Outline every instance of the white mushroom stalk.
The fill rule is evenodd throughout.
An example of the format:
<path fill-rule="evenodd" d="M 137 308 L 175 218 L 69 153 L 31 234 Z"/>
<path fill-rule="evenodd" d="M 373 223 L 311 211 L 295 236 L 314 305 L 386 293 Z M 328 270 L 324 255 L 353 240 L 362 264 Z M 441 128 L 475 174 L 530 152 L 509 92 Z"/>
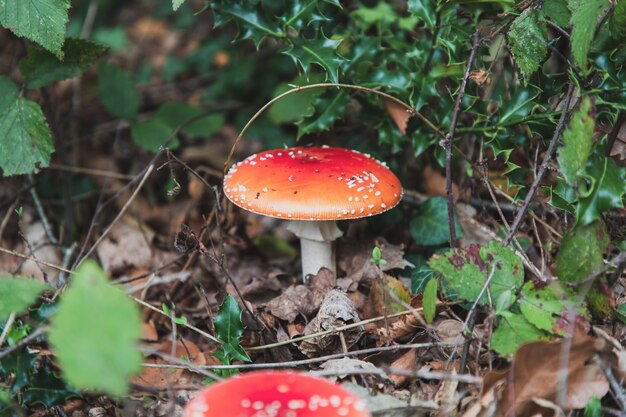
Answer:
<path fill-rule="evenodd" d="M 337 226 L 335 221 L 317 221 L 295 220 L 289 223 L 287 229 L 296 235 L 300 239 L 301 249 L 302 269 L 303 281 L 310 274 L 316 275 L 321 268 L 326 268 L 335 271 L 335 259 L 333 247 L 333 241 L 342 236 L 342 232 Z"/>

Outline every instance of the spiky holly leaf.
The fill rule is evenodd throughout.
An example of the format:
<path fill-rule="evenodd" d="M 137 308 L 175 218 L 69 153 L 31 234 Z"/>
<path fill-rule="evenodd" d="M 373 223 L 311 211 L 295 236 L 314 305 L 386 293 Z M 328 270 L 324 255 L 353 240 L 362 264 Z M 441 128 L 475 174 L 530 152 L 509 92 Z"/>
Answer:
<path fill-rule="evenodd" d="M 302 120 L 298 124 L 298 139 L 305 134 L 314 133 L 318 133 L 329 129 L 336 120 L 343 116 L 346 107 L 350 100 L 350 96 L 343 90 L 341 90 L 334 95 L 329 97 L 325 96 L 318 97 L 315 104 L 316 111 L 313 115 Z"/>
<path fill-rule="evenodd" d="M 250 358 L 240 344 L 240 339 L 243 334 L 243 323 L 241 319 L 242 312 L 236 300 L 229 294 L 219 308 L 218 314 L 215 319 L 215 329 L 217 338 L 223 343 L 215 354 L 222 363 L 230 364 L 232 360 L 239 360 L 249 362 Z"/>
<path fill-rule="evenodd" d="M 337 49 L 343 40 L 336 40 L 324 38 L 314 40 L 295 40 L 291 48 L 283 52 L 293 59 L 295 63 L 301 67 L 306 76 L 309 72 L 310 66 L 315 64 L 323 68 L 331 82 L 338 83 L 338 76 L 339 67 L 345 60 L 337 55 Z"/>
<path fill-rule="evenodd" d="M 215 19 L 215 25 L 219 26 L 231 20 L 235 22 L 238 26 L 240 31 L 239 36 L 242 39 L 252 39 L 258 48 L 263 39 L 267 36 L 278 38 L 284 38 L 285 36 L 279 24 L 271 18 L 265 15 L 260 2 L 256 5 L 250 3 L 226 1 L 213 1 L 209 4 L 214 13 Z"/>

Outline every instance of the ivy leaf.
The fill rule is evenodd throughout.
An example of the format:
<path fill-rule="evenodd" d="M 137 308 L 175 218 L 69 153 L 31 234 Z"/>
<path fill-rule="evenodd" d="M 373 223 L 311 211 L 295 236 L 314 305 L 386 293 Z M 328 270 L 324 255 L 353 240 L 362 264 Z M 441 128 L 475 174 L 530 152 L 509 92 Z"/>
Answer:
<path fill-rule="evenodd" d="M 40 107 L 37 103 L 20 97 L 18 88 L 9 78 L 0 76 L 0 166 L 5 176 L 33 173 L 39 169 L 48 166 L 51 154 L 54 150 L 51 134 Z"/>
<path fill-rule="evenodd" d="M 500 315 L 497 328 L 493 333 L 491 337 L 491 348 L 501 356 L 511 359 L 519 347 L 525 343 L 540 340 L 547 340 L 550 338 L 548 334 L 539 329 L 532 324 L 521 315 L 512 313 L 508 311 L 503 311 Z"/>
<path fill-rule="evenodd" d="M 323 96 L 318 98 L 315 105 L 316 113 L 312 116 L 304 119 L 298 123 L 298 132 L 297 137 L 298 139 L 306 134 L 313 133 L 318 133 L 329 129 L 335 121 L 343 115 L 346 107 L 350 100 L 350 96 L 343 90 L 341 90 L 333 96 L 329 98 Z M 319 116 L 317 113 L 319 109 L 323 109 Z"/>
<path fill-rule="evenodd" d="M 68 11 L 70 7 L 70 0 L 0 0 L 0 24 L 9 29 L 18 36 L 25 37 L 35 42 L 56 55 L 59 59 L 63 58 L 62 46 L 64 42 L 65 28 L 68 21 Z"/>
<path fill-rule="evenodd" d="M 423 294 L 423 311 L 425 319 L 428 324 L 432 324 L 435 316 L 436 310 L 437 292 L 438 284 L 438 280 L 435 278 L 433 278 L 428 281 Z"/>
<path fill-rule="evenodd" d="M 174 11 L 177 11 L 180 7 L 185 1 L 186 0 L 172 0 L 172 7 Z"/>
<path fill-rule="evenodd" d="M 562 336 L 566 334 L 570 331 L 570 320 L 575 316 L 566 314 L 570 311 L 582 316 L 587 316 L 587 312 L 585 308 L 576 297 L 573 291 L 562 287 L 558 282 L 554 282 L 547 286 L 541 287 L 536 287 L 534 283 L 530 281 L 523 286 L 519 300 L 520 309 L 524 317 L 531 323 L 538 328 L 545 331 Z"/>
<path fill-rule="evenodd" d="M 215 354 L 222 363 L 230 364 L 232 360 L 239 360 L 249 362 L 250 358 L 240 344 L 240 339 L 243 333 L 243 323 L 241 319 L 242 312 L 236 300 L 229 294 L 220 307 L 217 315 L 215 319 L 215 329 L 217 338 L 223 343 Z"/>
<path fill-rule="evenodd" d="M 343 40 L 336 40 L 323 38 L 314 40 L 299 40 L 295 41 L 290 49 L 284 52 L 293 59 L 295 63 L 301 67 L 305 75 L 308 75 L 310 65 L 315 64 L 320 66 L 325 70 L 328 77 L 332 83 L 338 83 L 338 73 L 339 67 L 345 60 L 337 55 L 337 49 Z"/>
<path fill-rule="evenodd" d="M 578 225 L 571 229 L 563 236 L 558 253 L 556 257 L 556 271 L 560 281 L 568 283 L 575 283 L 586 277 L 603 266 L 603 255 L 609 243 L 609 237 L 604 225 L 601 221 L 597 221 L 587 225 Z"/>
<path fill-rule="evenodd" d="M 593 108 L 590 97 L 585 97 L 581 103 L 580 107 L 572 117 L 569 127 L 563 134 L 563 144 L 559 150 L 558 159 L 560 169 L 568 184 L 574 186 L 577 182 L 579 176 L 583 170 L 592 150 L 592 137 L 595 127 L 595 122 L 592 114 Z"/>
<path fill-rule="evenodd" d="M 576 213 L 577 222 L 584 225 L 600 219 L 600 214 L 611 209 L 624 207 L 623 202 L 623 198 L 626 193 L 626 168 L 618 167 L 613 159 L 601 156 L 597 158 L 593 158 L 587 163 L 586 174 L 587 178 L 591 181 L 591 187 L 584 197 L 580 198 Z"/>
<path fill-rule="evenodd" d="M 523 268 L 520 258 L 510 249 L 495 241 L 491 241 L 487 246 L 481 246 L 477 244 L 473 244 L 465 248 L 455 248 L 433 256 L 429 262 L 430 267 L 443 276 L 442 286 L 446 294 L 450 291 L 469 302 L 474 302 L 477 298 L 489 276 L 494 271 L 489 287 L 489 291 L 484 292 L 478 303 L 485 305 L 489 305 L 490 300 L 495 304 L 501 294 L 507 291 L 516 292 L 521 286 L 523 282 Z"/>
<path fill-rule="evenodd" d="M 78 268 L 69 287 L 62 296 L 58 310 L 53 317 L 49 337 L 64 375 L 65 380 L 76 387 L 104 392 L 119 397 L 127 392 L 128 378 L 139 371 L 142 357 L 137 345 L 141 336 L 141 323 L 139 311 L 134 303 L 118 288 L 110 283 L 105 273 L 94 261 L 87 260 Z"/>
<path fill-rule="evenodd" d="M 210 6 L 214 12 L 215 20 L 215 25 L 219 26 L 231 20 L 235 21 L 240 29 L 240 39 L 252 39 L 258 49 L 262 40 L 267 36 L 278 38 L 282 38 L 285 36 L 278 24 L 265 16 L 261 7 L 251 7 L 249 3 L 233 2 L 211 2 Z"/>
<path fill-rule="evenodd" d="M 57 81 L 77 76 L 81 74 L 85 71 L 94 63 L 96 59 L 108 49 L 107 47 L 87 40 L 81 39 L 67 38 L 62 50 L 65 57 L 61 60 L 55 55 L 43 49 L 37 48 L 29 48 L 28 57 L 20 62 L 20 69 L 26 80 L 26 86 L 29 88 L 37 88 L 45 86 Z"/>
<path fill-rule="evenodd" d="M 446 198 L 438 196 L 431 198 L 420 207 L 420 213 L 410 221 L 410 232 L 413 239 L 418 245 L 439 245 L 448 242 L 450 238 L 450 234 Z M 455 229 L 461 237 L 462 232 L 455 213 L 454 217 Z"/>
<path fill-rule="evenodd" d="M 587 58 L 594 35 L 596 25 L 601 13 L 608 5 L 608 0 L 568 0 L 568 5 L 572 13 L 571 20 L 572 27 L 571 42 L 572 54 L 580 67 L 585 73 L 587 69 Z"/>
<path fill-rule="evenodd" d="M 139 97 L 136 92 L 129 73 L 121 68 L 112 64 L 102 61 L 99 66 L 98 73 L 98 88 L 100 98 L 105 108 L 113 115 L 126 120 L 132 120 L 136 115 L 139 108 Z"/>
<path fill-rule="evenodd" d="M 0 276 L 0 323 L 5 322 L 11 313 L 20 313 L 36 301 L 38 295 L 46 289 L 46 285 L 39 281 L 32 279 L 18 277 L 4 276 Z"/>
<path fill-rule="evenodd" d="M 538 12 L 529 8 L 516 18 L 509 30 L 508 35 L 511 46 L 511 51 L 515 58 L 515 60 L 523 75 L 527 79 L 538 69 L 541 63 L 547 57 L 547 27 L 545 21 L 539 19 Z"/>

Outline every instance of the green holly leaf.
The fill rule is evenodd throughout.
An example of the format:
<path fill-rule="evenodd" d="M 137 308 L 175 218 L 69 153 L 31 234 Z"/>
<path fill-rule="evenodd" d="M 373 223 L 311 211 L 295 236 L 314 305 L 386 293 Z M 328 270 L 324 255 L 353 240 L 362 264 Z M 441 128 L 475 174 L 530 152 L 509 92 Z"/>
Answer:
<path fill-rule="evenodd" d="M 512 313 L 508 311 L 503 311 L 500 315 L 496 330 L 492 333 L 491 340 L 491 348 L 501 356 L 510 360 L 517 350 L 522 344 L 534 341 L 543 340 L 549 340 L 550 336 L 545 332 L 539 329 L 532 324 L 521 315 Z"/>
<path fill-rule="evenodd" d="M 416 244 L 429 246 L 438 245 L 448 242 L 450 238 L 450 234 L 447 207 L 447 199 L 443 197 L 437 196 L 430 199 L 421 205 L 419 214 L 410 221 L 410 233 Z M 454 218 L 455 230 L 460 238 L 462 235 L 462 231 L 455 213 Z"/>
<path fill-rule="evenodd" d="M 315 88 L 304 90 L 285 96 L 273 104 L 268 111 L 270 119 L 276 124 L 299 122 L 305 118 L 313 115 L 315 111 L 314 101 L 324 92 L 324 88 Z M 274 91 L 273 96 L 277 96 L 293 88 L 293 86 L 302 86 L 308 84 L 314 84 L 322 81 L 324 79 L 318 74 L 311 74 L 308 80 L 304 75 L 298 77 L 288 84 L 282 84 Z"/>
<path fill-rule="evenodd" d="M 337 55 L 337 49 L 343 40 L 336 40 L 323 38 L 314 40 L 295 40 L 291 48 L 284 52 L 293 59 L 295 63 L 301 67 L 305 75 L 308 75 L 310 67 L 313 64 L 320 66 L 325 70 L 328 77 L 332 83 L 338 83 L 338 73 L 339 67 L 345 60 Z"/>
<path fill-rule="evenodd" d="M 26 80 L 26 86 L 29 88 L 37 88 L 45 86 L 57 81 L 78 76 L 88 69 L 96 60 L 96 59 L 108 49 L 107 47 L 87 40 L 81 39 L 67 38 L 62 48 L 64 57 L 62 61 L 55 55 L 43 49 L 37 48 L 29 48 L 28 57 L 20 62 L 20 69 Z"/>
<path fill-rule="evenodd" d="M 568 0 L 568 5 L 572 13 L 571 20 L 572 29 L 571 40 L 571 44 L 572 54 L 583 72 L 587 72 L 587 58 L 595 32 L 595 27 L 602 12 L 608 5 L 608 0 Z"/>
<path fill-rule="evenodd" d="M 60 405 L 66 403 L 68 399 L 82 396 L 77 389 L 69 385 L 58 376 L 53 373 L 48 367 L 41 367 L 29 375 L 29 382 L 23 391 L 22 403 L 32 405 L 41 404 L 47 407 L 51 407 L 55 405 Z"/>
<path fill-rule="evenodd" d="M 567 0 L 546 0 L 543 4 L 542 10 L 541 11 L 543 15 L 552 21 L 559 26 L 563 28 L 568 27 L 571 15 L 567 5 Z"/>
<path fill-rule="evenodd" d="M 446 293 L 453 292 L 460 298 L 473 303 L 476 299 L 493 270 L 493 276 L 488 287 L 489 291 L 485 291 L 478 303 L 484 305 L 495 304 L 501 294 L 507 291 L 514 293 L 520 288 L 523 282 L 523 268 L 520 258 L 510 249 L 495 241 L 490 241 L 487 247 L 473 244 L 465 248 L 455 248 L 433 256 L 428 263 L 432 269 L 441 274 L 443 279 L 442 286 Z"/>
<path fill-rule="evenodd" d="M 423 295 L 423 311 L 425 320 L 428 324 L 432 324 L 435 316 L 436 310 L 437 293 L 438 285 L 438 281 L 436 278 L 432 278 L 427 282 Z"/>
<path fill-rule="evenodd" d="M 63 55 L 62 47 L 64 42 L 65 28 L 68 21 L 68 11 L 70 7 L 70 0 L 0 0 L 0 24 L 17 35 L 32 40 L 62 59 Z"/>
<path fill-rule="evenodd" d="M 117 117 L 127 120 L 132 120 L 137 114 L 139 107 L 139 97 L 136 92 L 129 72 L 115 65 L 102 61 L 99 66 L 98 71 L 98 85 L 99 95 L 103 105 L 110 113 Z"/>
<path fill-rule="evenodd" d="M 343 116 L 346 107 L 350 100 L 350 96 L 343 89 L 330 97 L 322 96 L 317 99 L 315 104 L 316 112 L 311 116 L 304 119 L 297 123 L 298 127 L 298 132 L 297 137 L 298 139 L 306 134 L 317 133 L 330 129 L 330 128 L 336 120 Z"/>
<path fill-rule="evenodd" d="M 20 96 L 18 87 L 7 77 L 0 76 L 0 166 L 5 176 L 33 173 L 49 165 L 50 156 L 54 149 L 51 134 L 42 111 L 38 104 Z"/>
<path fill-rule="evenodd" d="M 572 117 L 569 126 L 563 134 L 563 144 L 559 150 L 558 159 L 561 171 L 567 182 L 574 187 L 577 184 L 578 178 L 584 169 L 587 161 L 591 153 L 593 143 L 592 137 L 595 127 L 595 122 L 593 116 L 594 109 L 590 98 L 585 96 L 579 108 Z"/>
<path fill-rule="evenodd" d="M 599 219 L 602 213 L 615 208 L 620 208 L 624 207 L 623 200 L 626 189 L 626 168 L 622 167 L 618 167 L 613 159 L 602 156 L 590 159 L 586 169 L 586 176 L 591 182 L 588 192 L 580 198 L 576 213 L 577 222 L 585 225 Z"/>
<path fill-rule="evenodd" d="M 408 9 L 409 13 L 424 22 L 426 27 L 430 29 L 434 29 L 436 24 L 436 16 L 435 3 L 431 1 L 425 0 L 408 0 Z"/>
<path fill-rule="evenodd" d="M 20 313 L 36 301 L 39 294 L 46 289 L 46 285 L 39 281 L 22 277 L 0 276 L 0 322 L 4 323 L 11 313 Z"/>
<path fill-rule="evenodd" d="M 241 319 L 242 312 L 236 300 L 229 294 L 220 307 L 214 322 L 215 326 L 216 335 L 222 344 L 215 354 L 222 363 L 229 364 L 234 360 L 239 360 L 249 362 L 250 358 L 240 344 L 240 339 L 243 334 L 243 323 Z"/>
<path fill-rule="evenodd" d="M 69 287 L 61 297 L 59 308 L 53 317 L 49 334 L 49 339 L 64 375 L 65 380 L 76 387 L 103 392 L 116 396 L 124 395 L 127 391 L 128 379 L 140 370 L 142 357 L 138 345 L 141 335 L 141 317 L 136 305 L 122 290 L 110 283 L 104 271 L 93 261 L 87 259 L 76 271 Z"/>
<path fill-rule="evenodd" d="M 239 38 L 244 39 L 252 39 L 258 48 L 262 40 L 267 36 L 278 38 L 284 38 L 285 36 L 280 27 L 272 18 L 266 17 L 262 10 L 261 6 L 256 6 L 251 3 L 229 2 L 211 2 L 210 7 L 214 11 L 215 21 L 215 25 L 219 26 L 231 20 L 237 24 L 240 30 Z"/>
<path fill-rule="evenodd" d="M 571 283 L 575 283 L 588 276 L 599 269 L 603 267 L 603 255 L 609 243 L 609 236 L 604 225 L 600 220 L 593 223 L 585 225 L 578 225 L 566 232 L 561 241 L 559 251 L 556 257 L 556 272 L 561 282 Z"/>
<path fill-rule="evenodd" d="M 587 311 L 574 292 L 569 289 L 562 287 L 557 281 L 543 287 L 536 287 L 534 283 L 530 281 L 523 286 L 519 299 L 519 305 L 523 316 L 531 323 L 538 328 L 547 332 L 562 336 L 568 334 L 571 330 L 571 321 L 576 316 L 588 316 Z"/>
<path fill-rule="evenodd" d="M 511 51 L 515 58 L 516 63 L 520 69 L 525 79 L 528 79 L 539 67 L 541 63 L 547 56 L 547 26 L 545 21 L 539 19 L 539 13 L 531 8 L 529 8 L 516 18 L 509 30 L 508 35 L 511 46 Z"/>

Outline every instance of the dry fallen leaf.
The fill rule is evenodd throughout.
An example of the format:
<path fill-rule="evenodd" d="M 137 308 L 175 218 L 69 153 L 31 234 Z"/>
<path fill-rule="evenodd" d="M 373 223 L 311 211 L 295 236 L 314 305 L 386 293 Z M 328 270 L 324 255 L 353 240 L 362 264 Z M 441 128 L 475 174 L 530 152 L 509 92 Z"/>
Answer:
<path fill-rule="evenodd" d="M 391 363 L 390 368 L 396 369 L 400 369 L 409 371 L 413 371 L 417 370 L 417 349 L 410 349 L 403 354 Z M 395 386 L 398 387 L 403 385 L 407 382 L 413 380 L 413 378 L 406 375 L 402 375 L 392 374 L 390 377 L 394 383 Z"/>
<path fill-rule="evenodd" d="M 378 278 L 378 269 L 371 261 L 371 256 L 375 244 L 373 241 L 366 243 L 353 243 L 340 245 L 338 249 L 338 267 L 346 273 L 346 277 L 356 283 L 363 281 L 368 282 Z M 380 267 L 385 271 L 389 271 L 395 269 L 404 269 L 412 264 L 404 259 L 404 247 L 401 245 L 394 245 L 389 243 L 383 238 L 376 239 L 382 252 L 382 258 L 388 262 Z"/>
<path fill-rule="evenodd" d="M 360 321 L 357 311 L 351 301 L 343 291 L 337 289 L 333 289 L 326 295 L 317 315 L 305 328 L 305 335 L 317 333 Z M 322 354 L 328 354 L 337 353 L 343 351 L 341 338 L 340 334 L 330 333 L 324 335 L 304 340 L 299 347 L 304 354 L 310 357 Z M 360 326 L 342 331 L 346 347 L 348 349 L 357 342 L 363 332 L 363 327 Z"/>
<path fill-rule="evenodd" d="M 548 342 L 542 341 L 525 344 L 519 348 L 509 369 L 505 371 L 487 373 L 484 378 L 483 393 L 479 402 L 480 406 L 475 404 L 466 411 L 464 417 L 482 416 L 507 417 L 513 416 L 520 417 L 532 416 L 546 411 L 546 408 L 539 404 L 558 403 L 561 386 L 561 371 L 565 372 L 567 376 L 565 402 L 558 405 L 565 410 L 582 408 L 594 397 L 601 398 L 608 392 L 609 384 L 598 365 L 587 363 L 593 356 L 603 350 L 607 345 L 605 341 L 587 336 L 574 335 L 569 347 L 564 339 Z M 561 362 L 565 353 L 568 361 L 564 370 Z"/>
<path fill-rule="evenodd" d="M 384 105 L 387 111 L 391 117 L 394 121 L 399 130 L 403 135 L 406 134 L 409 119 L 412 117 L 413 112 L 400 104 L 394 101 L 388 99 L 384 99 Z"/>
<path fill-rule="evenodd" d="M 351 375 L 351 370 L 362 371 L 369 371 L 373 373 L 368 378 L 370 385 L 374 383 L 381 382 L 392 383 L 391 379 L 386 375 L 382 373 L 380 369 L 370 362 L 352 358 L 341 358 L 329 360 L 323 363 L 320 368 L 328 373 L 332 373 L 332 375 L 327 378 L 335 382 L 340 379 L 344 379 Z"/>
<path fill-rule="evenodd" d="M 489 84 L 491 83 L 491 79 L 488 72 L 487 72 L 482 68 L 477 69 L 479 70 L 471 71 L 470 76 L 470 78 L 480 86 L 481 86 L 486 83 Z"/>
<path fill-rule="evenodd" d="M 129 267 L 138 268 L 149 266 L 152 259 L 151 240 L 152 242 L 153 233 L 147 230 L 143 230 L 137 225 L 120 221 L 114 225 L 110 232 L 98 246 L 96 251 L 104 270 L 110 275 L 115 273 L 120 272 Z"/>
<path fill-rule="evenodd" d="M 364 306 L 363 315 L 365 319 L 382 316 L 385 312 L 384 306 L 386 303 L 386 314 L 391 314 L 401 312 L 407 309 L 406 305 L 410 303 L 411 297 L 410 291 L 406 288 L 402 282 L 396 278 L 386 274 L 384 274 L 386 292 L 383 296 L 382 286 L 380 280 L 375 280 L 372 284 L 367 300 Z M 379 327 L 383 324 L 378 323 Z M 395 320 L 389 320 L 390 322 Z"/>

